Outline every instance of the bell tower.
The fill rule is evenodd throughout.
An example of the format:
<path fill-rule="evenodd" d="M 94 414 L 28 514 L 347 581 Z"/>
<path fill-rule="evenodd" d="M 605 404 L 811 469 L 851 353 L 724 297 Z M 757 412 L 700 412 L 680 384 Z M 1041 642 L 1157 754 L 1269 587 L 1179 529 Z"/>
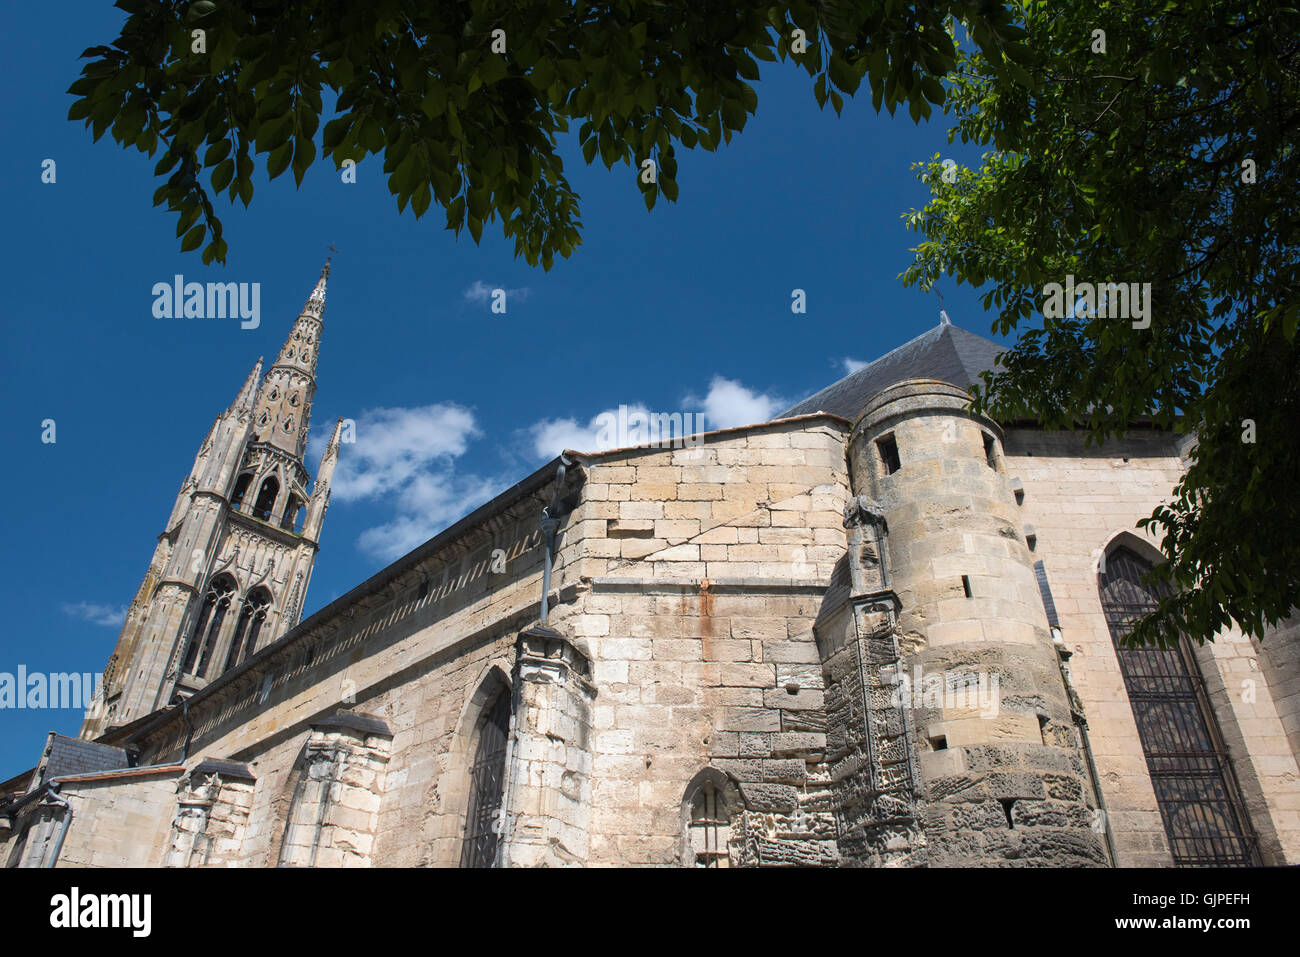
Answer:
<path fill-rule="evenodd" d="M 79 736 L 89 740 L 196 692 L 298 624 L 318 548 L 331 479 L 338 458 L 342 419 L 336 425 L 311 490 L 304 461 L 329 268 L 328 261 L 276 360 L 263 377 L 260 359 L 228 409 L 217 417 L 182 486 L 104 674 L 101 690 L 88 709 Z"/>

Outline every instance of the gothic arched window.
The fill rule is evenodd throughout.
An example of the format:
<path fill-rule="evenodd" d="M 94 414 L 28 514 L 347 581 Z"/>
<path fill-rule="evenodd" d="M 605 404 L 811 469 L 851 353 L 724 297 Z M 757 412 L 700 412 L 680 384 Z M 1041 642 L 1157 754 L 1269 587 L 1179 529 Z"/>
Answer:
<path fill-rule="evenodd" d="M 473 868 L 492 867 L 495 862 L 499 836 L 495 827 L 503 798 L 511 702 L 509 688 L 502 688 L 485 711 L 478 730 L 478 740 L 470 776 L 470 794 L 460 866 Z"/>
<path fill-rule="evenodd" d="M 270 604 L 270 596 L 266 589 L 260 587 L 251 591 L 244 601 L 232 640 L 223 671 L 229 670 L 241 662 L 241 649 L 243 659 L 251 656 Z"/>
<path fill-rule="evenodd" d="M 1142 579 L 1154 566 L 1122 545 L 1107 554 L 1100 579 L 1101 599 L 1173 857 L 1176 866 L 1257 866 L 1256 841 L 1198 664 L 1185 637 L 1175 648 L 1132 647 L 1122 644 L 1136 619 L 1156 609 L 1160 599 L 1171 593 L 1166 587 L 1146 584 Z"/>
<path fill-rule="evenodd" d="M 221 575 L 213 580 L 206 595 L 188 647 L 182 671 L 187 674 L 192 673 L 199 677 L 204 676 L 220 633 L 224 619 L 235 590 L 235 583 L 228 575 Z"/>
<path fill-rule="evenodd" d="M 231 500 L 231 506 L 235 511 L 240 509 L 253 479 L 252 473 L 245 473 L 240 475 L 237 480 Z"/>
<path fill-rule="evenodd" d="M 254 509 L 254 514 L 258 519 L 269 520 L 279 492 L 279 481 L 273 476 L 269 476 L 262 484 Z"/>
<path fill-rule="evenodd" d="M 284 510 L 281 521 L 281 528 L 291 531 L 293 531 L 297 522 L 297 518 L 301 507 L 301 500 L 295 495 L 289 495 Z"/>

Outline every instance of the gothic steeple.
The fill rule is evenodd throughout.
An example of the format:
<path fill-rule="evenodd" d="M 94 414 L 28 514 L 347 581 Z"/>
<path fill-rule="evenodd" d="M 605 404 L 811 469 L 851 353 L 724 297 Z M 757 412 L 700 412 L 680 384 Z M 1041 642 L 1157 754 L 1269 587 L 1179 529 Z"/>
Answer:
<path fill-rule="evenodd" d="M 129 611 L 101 687 L 87 709 L 81 736 L 92 739 L 111 727 L 127 724 L 197 691 L 285 633 L 299 621 L 316 554 L 343 431 L 340 421 L 326 450 L 314 490 L 303 460 L 312 401 L 329 262 L 263 381 L 260 358 L 229 407 L 216 418 L 179 493 L 144 580 Z"/>
<path fill-rule="evenodd" d="M 275 362 L 270 369 L 258 395 L 253 422 L 254 440 L 274 446 L 301 460 L 306 444 L 312 399 L 315 391 L 315 371 L 323 326 L 322 319 L 330 264 L 327 260 L 316 285 L 308 298 Z"/>

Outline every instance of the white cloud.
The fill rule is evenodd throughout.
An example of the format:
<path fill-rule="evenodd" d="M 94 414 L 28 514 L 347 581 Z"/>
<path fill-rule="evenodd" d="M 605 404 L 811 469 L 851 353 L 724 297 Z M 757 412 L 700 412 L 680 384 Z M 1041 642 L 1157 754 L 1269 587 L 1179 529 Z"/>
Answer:
<path fill-rule="evenodd" d="M 477 280 L 463 291 L 463 298 L 468 302 L 479 304 L 488 302 L 494 290 L 502 287 L 487 284 L 480 280 Z M 505 289 L 507 305 L 512 299 L 522 301 L 527 299 L 531 292 L 530 286 L 521 288 Z"/>
<path fill-rule="evenodd" d="M 767 422 L 789 404 L 779 397 L 752 391 L 737 381 L 729 380 L 721 376 L 714 376 L 711 381 L 709 391 L 702 401 L 707 428 L 713 430 Z M 688 396 L 687 403 L 692 401 Z"/>
<path fill-rule="evenodd" d="M 843 357 L 839 363 L 843 369 L 845 374 L 848 375 L 855 373 L 870 363 L 847 357 Z"/>
<path fill-rule="evenodd" d="M 67 614 L 95 625 L 107 627 L 120 627 L 124 622 L 127 610 L 126 606 L 115 606 L 84 602 L 64 603 L 61 609 Z"/>
<path fill-rule="evenodd" d="M 364 552 L 386 561 L 392 561 L 422 544 L 439 531 L 463 517 L 504 489 L 503 483 L 474 476 L 459 477 L 448 469 L 419 475 L 403 489 L 398 498 L 398 514 L 392 521 L 368 529 L 359 536 L 358 545 Z"/>
<path fill-rule="evenodd" d="M 445 467 L 465 452 L 470 439 L 480 435 L 473 413 L 469 409 L 450 403 L 440 403 L 428 406 L 411 408 L 383 408 L 367 410 L 356 419 L 355 442 L 343 445 L 332 484 L 333 495 L 338 500 L 355 501 L 402 489 L 418 477 L 436 467 Z M 313 440 L 313 457 L 318 456 L 326 440 L 322 437 Z"/>
<path fill-rule="evenodd" d="M 381 408 L 364 411 L 356 420 L 355 443 L 343 445 L 331 487 L 335 501 L 350 502 L 378 499 L 395 504 L 396 514 L 392 520 L 363 532 L 356 543 L 363 552 L 385 561 L 394 560 L 430 538 L 437 531 L 471 511 L 499 489 L 500 483 L 477 477 L 456 475 L 456 460 L 465 453 L 470 441 L 481 434 L 472 411 L 451 402 L 412 408 Z M 317 459 L 327 439 L 323 433 L 312 438 L 312 457 Z"/>
<path fill-rule="evenodd" d="M 566 449 L 584 452 L 596 452 L 622 446 L 616 435 L 611 438 L 600 435 L 603 429 L 607 434 L 611 431 L 606 427 L 611 420 L 617 422 L 619 414 L 618 409 L 609 409 L 597 414 L 587 424 L 582 425 L 572 418 L 542 420 L 536 423 L 528 430 L 534 436 L 534 452 L 537 458 L 543 460 L 553 458 Z M 644 404 L 638 403 L 627 407 L 627 415 L 638 413 L 648 415 L 649 411 Z"/>
<path fill-rule="evenodd" d="M 708 393 L 702 398 L 688 394 L 683 398 L 678 409 L 651 409 L 642 402 L 625 405 L 620 415 L 620 408 L 607 409 L 597 414 L 584 424 L 571 417 L 539 420 L 525 432 L 532 436 L 534 456 L 540 460 L 552 458 L 565 449 L 594 452 L 655 441 L 668 433 L 667 427 L 654 420 L 663 415 L 679 417 L 673 426 L 673 436 L 766 422 L 790 404 L 783 398 L 754 391 L 735 381 L 716 375 L 711 381 Z M 651 418 L 651 423 L 638 423 L 637 414 Z"/>

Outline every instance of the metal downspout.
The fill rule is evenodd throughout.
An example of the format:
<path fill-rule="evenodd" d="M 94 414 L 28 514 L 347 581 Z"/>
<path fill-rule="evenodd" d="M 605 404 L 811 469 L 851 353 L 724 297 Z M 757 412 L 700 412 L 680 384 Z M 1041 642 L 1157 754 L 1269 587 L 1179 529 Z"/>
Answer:
<path fill-rule="evenodd" d="M 66 799 L 57 793 L 59 782 L 52 780 L 49 784 L 48 798 L 64 808 L 66 812 L 63 818 L 53 852 L 49 858 L 47 868 L 54 868 L 61 852 L 73 815 L 72 805 Z"/>
<path fill-rule="evenodd" d="M 1086 761 L 1091 787 L 1102 819 L 1103 833 L 1112 868 L 1118 865 L 1109 815 L 1102 792 L 1087 729 L 1087 721 L 1080 698 L 1071 679 L 1068 661 L 1071 653 L 1064 643 L 1059 627 L 1053 626 L 1051 630 L 1053 644 L 1058 652 L 1058 664 L 1069 702 L 1073 721 L 1079 735 L 1080 744 Z"/>

